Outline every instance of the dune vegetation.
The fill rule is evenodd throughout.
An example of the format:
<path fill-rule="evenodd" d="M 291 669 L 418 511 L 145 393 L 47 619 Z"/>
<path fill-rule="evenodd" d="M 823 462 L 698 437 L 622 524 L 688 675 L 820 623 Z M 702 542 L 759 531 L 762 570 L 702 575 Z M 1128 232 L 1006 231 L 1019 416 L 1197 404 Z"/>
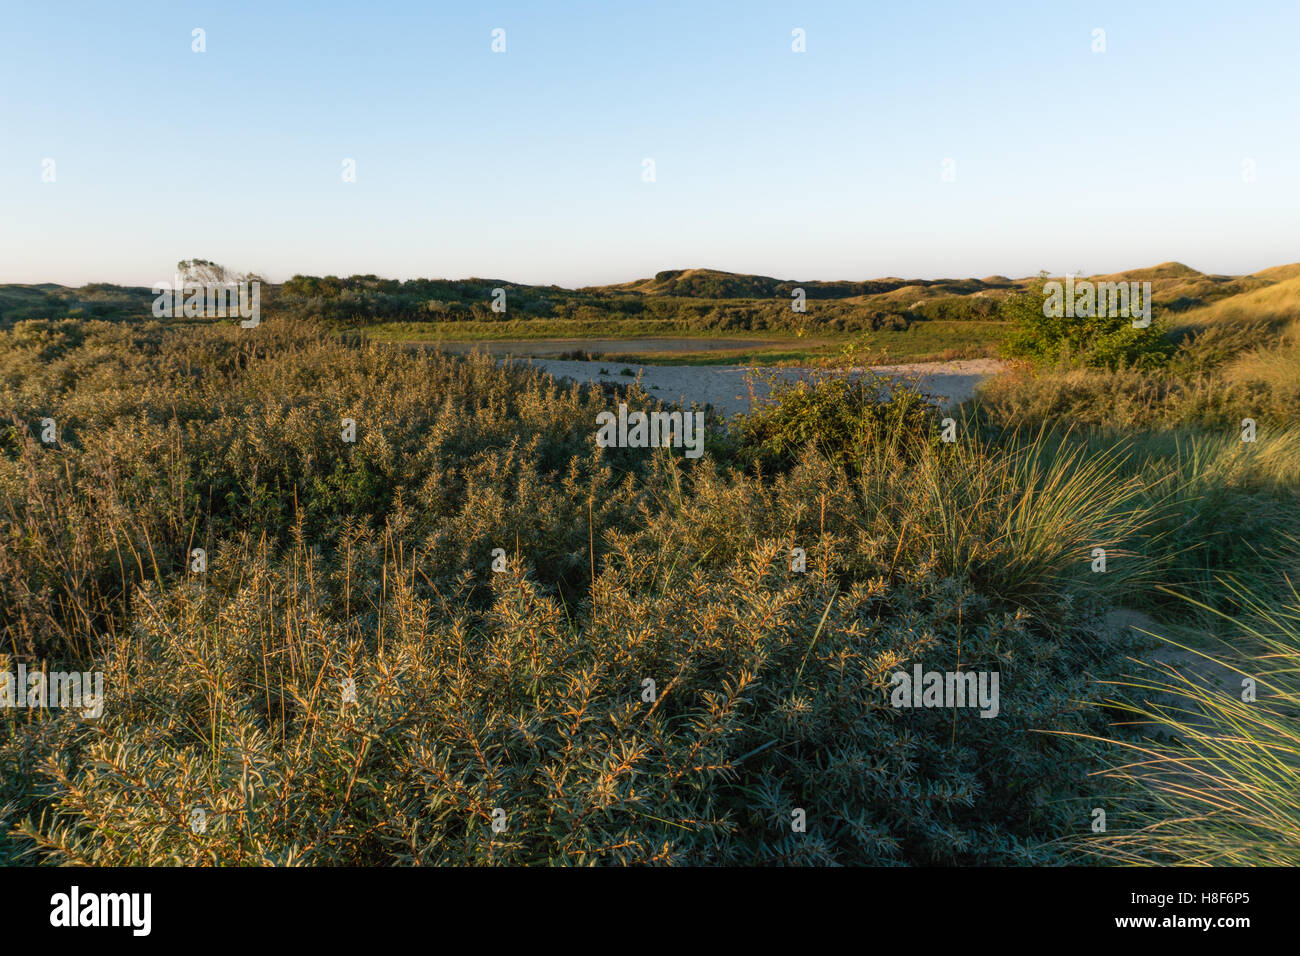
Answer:
<path fill-rule="evenodd" d="M 0 709 L 0 862 L 71 864 L 998 864 L 1118 862 L 1296 862 L 1294 663 L 1300 563 L 1300 401 L 1291 274 L 1211 278 L 1169 263 L 1152 272 L 1161 317 L 1138 363 L 1081 349 L 1040 349 L 959 409 L 938 409 L 912 391 L 869 376 L 848 382 L 830 370 L 777 390 L 772 404 L 725 421 L 710 414 L 701 458 L 670 448 L 599 448 L 593 439 L 599 412 L 659 407 L 633 380 L 590 387 L 556 381 L 528 365 L 395 347 L 359 334 L 368 322 L 406 320 L 402 286 L 358 292 L 349 306 L 322 307 L 334 285 L 301 278 L 270 295 L 262 324 L 159 322 L 136 314 L 32 315 L 69 304 L 50 290 L 0 296 L 0 673 L 24 666 L 104 673 L 103 716 L 56 708 Z M 581 290 L 596 311 L 621 298 L 672 312 L 686 299 L 702 324 L 725 308 L 705 295 L 783 296 L 779 282 L 698 271 L 657 276 L 655 288 Z M 1000 675 L 999 710 L 896 706 L 892 676 L 919 667 Z M 1015 304 L 1040 281 L 990 278 L 909 305 L 902 322 L 955 321 L 945 294 L 967 298 L 966 313 L 1010 326 L 1033 319 Z M 895 294 L 909 282 L 818 284 L 825 303 L 870 327 L 879 304 L 846 301 Z M 1199 682 L 1186 659 L 1217 655 L 1256 683 L 1253 702 Z M 1191 649 L 1151 681 L 1162 636 Z M 746 316 L 791 315 L 788 302 L 757 298 Z M 1117 609 L 1149 615 L 1152 628 L 1115 627 Z M 809 310 L 809 335 L 837 315 Z M 453 299 L 451 283 L 419 292 Z"/>

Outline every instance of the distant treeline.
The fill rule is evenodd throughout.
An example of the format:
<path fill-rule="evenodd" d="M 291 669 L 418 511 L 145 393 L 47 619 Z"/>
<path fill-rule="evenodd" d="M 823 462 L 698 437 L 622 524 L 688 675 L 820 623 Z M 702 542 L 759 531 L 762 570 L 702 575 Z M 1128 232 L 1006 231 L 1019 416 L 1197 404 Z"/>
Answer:
<path fill-rule="evenodd" d="M 0 286 L 0 326 L 7 326 L 19 321 L 34 319 L 80 318 L 119 321 L 137 317 L 149 313 L 153 298 L 151 291 L 143 287 L 126 287 L 103 283 L 93 283 L 76 289 L 53 285 L 12 285 Z"/>
<path fill-rule="evenodd" d="M 898 280 L 802 284 L 746 276 L 729 278 L 742 281 L 719 290 L 731 295 L 707 298 L 714 276 L 692 277 L 687 295 L 677 292 L 648 294 L 616 289 L 569 289 L 521 285 L 497 280 L 386 280 L 372 275 L 343 278 L 298 275 L 281 286 L 277 305 L 296 317 L 314 317 L 349 328 L 379 322 L 511 321 L 520 319 L 611 320 L 632 318 L 675 323 L 678 328 L 703 331 L 782 330 L 813 328 L 838 331 L 901 329 L 918 320 L 969 320 L 998 318 L 998 299 L 955 294 L 927 300 L 906 307 L 838 301 L 848 297 L 884 293 L 915 283 Z M 792 309 L 794 289 L 803 288 L 808 301 L 806 313 Z M 492 309 L 496 290 L 504 291 L 505 312 Z M 984 288 L 980 280 L 969 280 L 975 290 Z M 658 273 L 658 282 L 672 273 Z"/>
<path fill-rule="evenodd" d="M 372 274 L 345 277 L 297 275 L 281 285 L 262 282 L 262 307 L 266 313 L 320 321 L 333 327 L 352 328 L 384 322 L 499 322 L 540 319 L 594 322 L 636 320 L 660 322 L 677 331 L 857 331 L 905 328 L 917 321 L 1011 320 L 1025 310 L 1024 296 L 1041 298 L 1042 277 L 1016 280 L 997 275 L 981 279 L 904 279 L 892 277 L 861 281 L 801 281 L 700 269 L 660 271 L 651 278 L 620 284 L 573 289 L 515 283 L 493 278 L 388 280 Z M 123 321 L 150 317 L 153 295 L 149 288 L 96 283 L 77 288 L 54 285 L 0 285 L 0 328 L 28 319 L 84 318 Z M 1154 304 L 1162 312 L 1184 312 L 1230 296 L 1271 285 L 1279 276 L 1210 276 L 1175 262 L 1129 273 L 1127 278 L 1152 281 Z M 177 269 L 199 280 L 208 275 L 237 274 L 205 259 L 179 261 Z M 801 289 L 806 311 L 793 310 Z"/>
<path fill-rule="evenodd" d="M 708 270 L 664 270 L 656 274 L 653 280 L 644 284 L 656 294 L 669 296 L 718 299 L 748 298 L 775 298 L 790 299 L 796 289 L 803 289 L 807 299 L 838 299 L 886 294 L 908 286 L 925 288 L 939 285 L 958 296 L 993 288 L 1011 288 L 1015 284 L 1010 280 L 948 280 L 916 280 L 889 278 L 861 281 L 808 281 L 780 280 L 764 276 L 735 274 Z"/>
<path fill-rule="evenodd" d="M 680 330 L 785 330 L 808 328 L 847 331 L 905 328 L 913 321 L 936 318 L 987 318 L 997 313 L 994 301 L 953 296 L 928 301 L 911 309 L 881 308 L 811 297 L 806 312 L 793 312 L 790 298 L 709 300 L 704 298 L 579 291 L 487 280 L 383 280 L 369 275 L 345 278 L 296 276 L 281 286 L 263 285 L 263 306 L 270 315 L 281 314 L 347 328 L 392 321 L 415 322 L 510 321 L 533 319 L 600 321 L 639 319 L 669 323 Z M 152 318 L 153 293 L 146 288 L 99 285 L 80 287 L 0 286 L 0 328 L 29 320 L 71 318 L 128 321 Z M 500 313 L 492 308 L 495 289 L 504 289 L 506 310 Z"/>
<path fill-rule="evenodd" d="M 668 270 L 657 273 L 652 280 L 618 286 L 567 289 L 556 286 L 528 286 L 497 280 L 474 278 L 461 280 L 431 279 L 395 280 L 369 275 L 354 275 L 346 278 L 296 275 L 282 286 L 286 295 L 311 298 L 337 298 L 349 293 L 375 293 L 392 296 L 405 295 L 425 299 L 482 300 L 498 287 L 553 297 L 618 298 L 664 297 L 712 299 L 791 299 L 796 289 L 802 289 L 807 299 L 826 300 L 886 294 L 905 287 L 927 288 L 941 286 L 945 292 L 960 296 L 993 289 L 1013 289 L 1018 285 L 1009 279 L 949 279 L 927 280 L 889 278 L 861 281 L 799 281 L 698 270 Z"/>

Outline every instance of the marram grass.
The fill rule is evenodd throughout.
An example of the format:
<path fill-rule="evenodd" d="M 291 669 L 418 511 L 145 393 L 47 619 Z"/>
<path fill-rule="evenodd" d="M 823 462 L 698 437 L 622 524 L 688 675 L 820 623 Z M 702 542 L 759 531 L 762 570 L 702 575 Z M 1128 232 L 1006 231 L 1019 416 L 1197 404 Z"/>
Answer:
<path fill-rule="evenodd" d="M 1295 866 L 1300 863 L 1300 594 L 1283 604 L 1266 603 L 1247 593 L 1239 593 L 1243 610 L 1234 621 L 1220 614 L 1232 637 L 1216 656 L 1169 642 L 1184 653 L 1182 666 L 1148 665 L 1137 679 L 1120 683 L 1111 705 L 1141 732 L 1142 739 L 1119 744 L 1105 773 L 1108 785 L 1123 796 L 1106 832 L 1083 839 L 1081 848 L 1094 859 L 1127 864 L 1167 863 L 1202 866 Z M 1228 679 L 1210 680 L 1194 663 L 1199 656 Z"/>

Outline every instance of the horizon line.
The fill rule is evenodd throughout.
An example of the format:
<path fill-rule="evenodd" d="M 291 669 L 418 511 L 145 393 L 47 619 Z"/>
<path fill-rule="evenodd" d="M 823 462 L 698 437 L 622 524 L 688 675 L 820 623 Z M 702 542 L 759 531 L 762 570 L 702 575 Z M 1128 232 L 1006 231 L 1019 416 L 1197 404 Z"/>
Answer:
<path fill-rule="evenodd" d="M 1110 272 L 1088 272 L 1083 270 L 1059 273 L 1044 269 L 1030 275 L 1018 276 L 994 273 L 982 276 L 949 274 L 919 275 L 879 275 L 866 278 L 783 278 L 763 273 L 733 271 L 701 266 L 663 269 L 651 274 L 620 281 L 569 286 L 553 282 L 542 283 L 476 275 L 458 277 L 421 275 L 389 276 L 371 272 L 356 272 L 348 274 L 295 272 L 286 279 L 273 280 L 254 270 L 247 274 L 257 275 L 269 285 L 282 285 L 296 277 L 351 279 L 358 277 L 371 277 L 383 281 L 413 282 L 418 281 L 451 282 L 487 281 L 537 288 L 553 288 L 577 292 L 592 289 L 600 289 L 652 280 L 666 272 L 687 273 L 713 273 L 721 275 L 767 279 L 778 282 L 847 283 L 882 281 L 984 281 L 999 279 L 1015 282 L 1045 276 L 1051 278 L 1073 276 L 1117 275 L 1160 268 L 1166 266 L 1178 266 L 1204 276 L 1248 277 L 1269 269 L 1300 264 L 1300 261 L 1282 262 L 1264 266 L 1249 272 L 1208 272 L 1177 260 L 1166 260 L 1152 265 L 1121 269 Z M 76 285 L 55 281 L 2 281 L 0 285 L 29 286 L 53 286 L 72 289 L 98 285 L 110 285 L 122 288 L 139 288 L 152 289 L 154 284 L 170 281 L 170 277 L 151 283 L 132 283 L 100 279 L 88 280 Z"/>

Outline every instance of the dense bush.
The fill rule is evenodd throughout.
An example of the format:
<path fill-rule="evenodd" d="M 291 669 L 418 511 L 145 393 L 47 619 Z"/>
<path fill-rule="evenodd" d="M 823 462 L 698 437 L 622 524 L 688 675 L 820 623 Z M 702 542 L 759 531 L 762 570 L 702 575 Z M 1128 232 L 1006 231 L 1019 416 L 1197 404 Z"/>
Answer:
<path fill-rule="evenodd" d="M 1036 732 L 1105 733 L 1089 678 L 1110 674 L 1122 650 L 1097 622 L 1103 596 L 1126 578 L 1086 574 L 1090 547 L 1130 548 L 1143 532 L 1135 481 L 1118 477 L 1107 457 L 1048 456 L 1040 446 L 986 447 L 965 427 L 957 444 L 930 442 L 922 409 L 905 396 L 872 403 L 860 387 L 823 386 L 811 399 L 837 437 L 822 450 L 804 445 L 797 421 L 810 396 L 789 392 L 775 411 L 736 426 L 779 460 L 778 473 L 751 473 L 744 441 L 711 433 L 704 458 L 594 446 L 595 414 L 621 399 L 648 408 L 646 395 L 559 386 L 532 369 L 342 342 L 288 322 L 267 321 L 257 330 L 87 324 L 78 339 L 53 326 L 24 328 L 0 341 L 0 406 L 11 425 L 0 447 L 0 670 L 19 660 L 103 668 L 109 697 L 103 718 L 91 723 L 68 711 L 0 712 L 0 854 L 52 862 L 433 862 L 992 863 L 1055 860 L 1054 839 L 1085 825 L 1086 768 L 1071 742 Z M 989 721 L 970 711 L 891 708 L 889 674 L 918 662 L 933 670 L 999 670 L 1002 714 Z M 35 423 L 47 415 L 59 422 L 59 445 L 41 444 Z M 208 550 L 206 574 L 186 570 L 191 546 Z M 342 418 L 358 421 L 356 445 L 341 442 Z M 205 833 L 189 828 L 193 808 L 209 813 Z M 807 812 L 807 833 L 791 832 L 792 810 Z M 792 570 L 793 547 L 807 551 L 807 571 Z"/>
<path fill-rule="evenodd" d="M 995 609 L 951 579 L 922 574 L 896 584 L 863 582 L 841 591 L 825 572 L 794 580 L 777 541 L 760 543 L 742 559 L 685 572 L 652 560 L 662 543 L 650 538 L 619 543 L 605 562 L 590 604 L 568 610 L 517 572 L 497 576 L 494 603 L 477 613 L 462 591 L 427 589 L 417 560 L 386 565 L 388 591 L 351 618 L 332 608 L 322 583 L 339 570 L 297 551 L 275 562 L 246 543 L 221 550 L 211 583 L 173 582 L 163 594 L 143 588 L 131 634 L 107 654 L 108 712 L 94 727 L 61 717 L 38 731 L 12 726 L 0 756 L 11 798 L 50 794 L 48 812 L 23 824 L 16 848 L 30 843 L 52 862 L 113 864 L 475 862 L 889 863 L 1028 862 L 1047 858 L 1030 844 L 1070 824 L 1058 798 L 1081 783 L 1067 768 L 1068 746 L 1034 734 L 1037 728 L 1098 729 L 1078 702 L 1089 693 L 1075 655 L 1052 629 Z M 896 711 L 888 705 L 888 674 L 915 659 L 937 668 L 1000 669 L 1004 711 L 993 721 L 969 711 Z M 209 814 L 208 832 L 196 834 L 187 825 L 195 807 Z M 789 832 L 794 808 L 807 811 L 808 834 Z M 496 807 L 506 813 L 503 834 L 490 828 Z M 655 702 L 644 700 L 646 678 L 658 684 Z M 347 679 L 355 681 L 356 704 L 344 700 Z"/>
<path fill-rule="evenodd" d="M 773 389 L 774 401 L 741 418 L 737 425 L 738 456 L 769 469 L 789 468 L 807 446 L 812 445 L 831 461 L 859 468 L 876 443 L 890 443 L 904 454 L 919 453 L 922 446 L 937 439 L 930 406 L 919 392 L 869 373 L 852 380 L 837 376 L 823 376 L 794 381 L 780 380 Z"/>
<path fill-rule="evenodd" d="M 1095 368 L 1155 368 L 1166 364 L 1176 349 L 1162 318 L 1155 316 L 1147 328 L 1135 328 L 1129 315 L 1071 315 L 1051 316 L 1044 305 L 1046 296 L 1037 290 L 1009 295 L 1002 305 L 1002 315 L 1016 323 L 1004 346 L 1007 354 L 1043 363 L 1054 363 L 1064 360 Z M 1106 313 L 1107 309 L 1097 308 L 1097 313 Z"/>

